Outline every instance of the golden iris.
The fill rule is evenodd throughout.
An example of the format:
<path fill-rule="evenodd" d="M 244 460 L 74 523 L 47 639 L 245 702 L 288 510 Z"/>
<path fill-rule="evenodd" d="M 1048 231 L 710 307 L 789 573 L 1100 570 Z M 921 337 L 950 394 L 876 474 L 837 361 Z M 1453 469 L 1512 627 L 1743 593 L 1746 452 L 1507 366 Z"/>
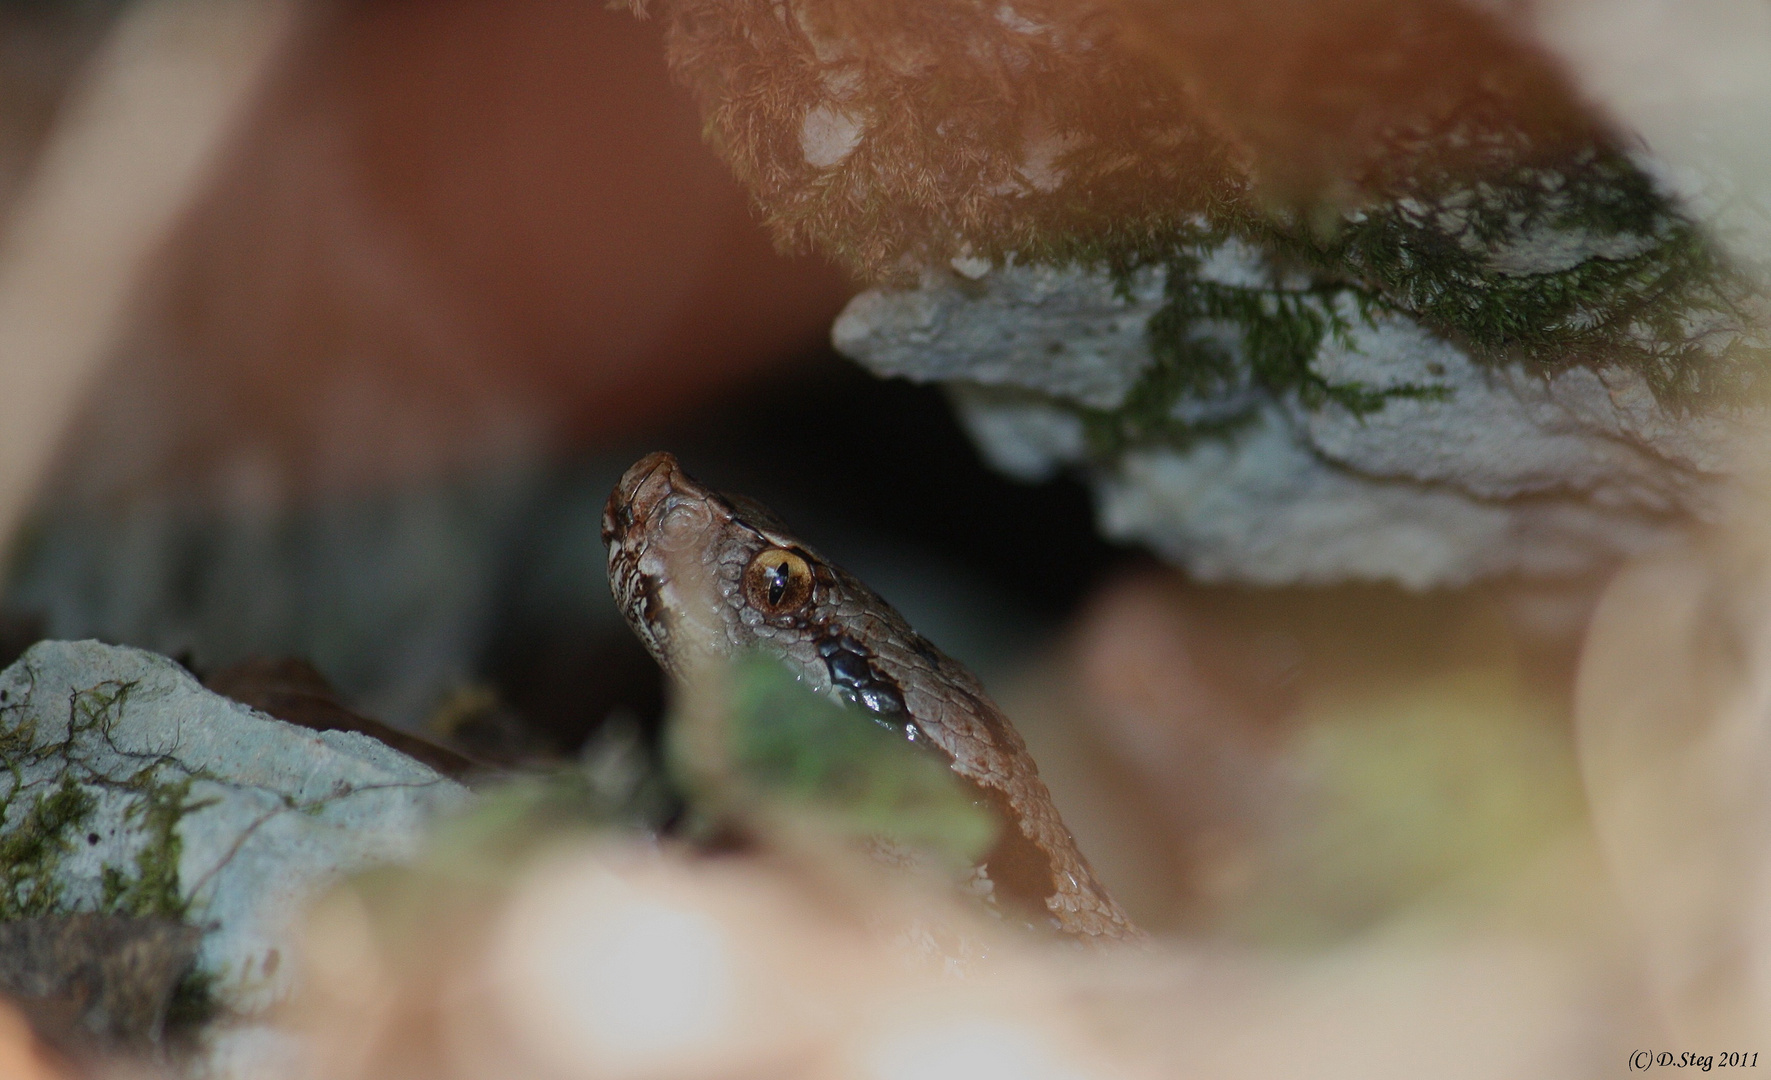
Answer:
<path fill-rule="evenodd" d="M 780 614 L 798 609 L 810 598 L 812 587 L 812 571 L 806 559 L 787 549 L 771 547 L 757 554 L 747 566 L 744 576 L 745 597 L 753 607 L 767 614 Z"/>

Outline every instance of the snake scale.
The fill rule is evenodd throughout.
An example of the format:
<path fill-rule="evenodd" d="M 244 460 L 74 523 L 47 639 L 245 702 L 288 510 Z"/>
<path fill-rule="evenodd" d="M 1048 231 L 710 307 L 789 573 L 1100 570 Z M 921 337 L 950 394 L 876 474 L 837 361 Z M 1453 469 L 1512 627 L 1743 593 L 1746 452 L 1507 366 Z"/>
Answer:
<path fill-rule="evenodd" d="M 813 690 L 849 701 L 942 755 L 976 800 L 989 807 L 1005 825 L 980 867 L 1001 909 L 1087 941 L 1142 937 L 1098 881 L 1063 822 L 1020 736 L 972 673 L 936 648 L 875 592 L 801 541 L 768 509 L 745 497 L 715 492 L 686 475 L 673 456 L 660 451 L 642 458 L 627 471 L 608 500 L 602 526 L 612 588 L 619 608 L 655 659 L 673 677 L 684 678 L 703 657 L 727 657 L 754 650 L 777 657 Z"/>

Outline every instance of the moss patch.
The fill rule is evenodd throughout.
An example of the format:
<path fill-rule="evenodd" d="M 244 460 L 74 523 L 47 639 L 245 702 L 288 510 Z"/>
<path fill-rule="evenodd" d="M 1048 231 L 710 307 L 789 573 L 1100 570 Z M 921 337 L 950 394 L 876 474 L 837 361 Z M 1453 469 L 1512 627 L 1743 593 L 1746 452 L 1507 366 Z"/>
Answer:
<path fill-rule="evenodd" d="M 1385 200 L 1347 218 L 1337 234 L 1325 241 L 1294 236 L 1274 246 L 1305 258 L 1321 274 L 1354 274 L 1390 304 L 1467 349 L 1479 363 L 1524 362 L 1548 373 L 1577 365 L 1619 364 L 1642 373 L 1662 404 L 1674 408 L 1739 401 L 1762 389 L 1771 347 L 1758 323 L 1755 296 L 1763 286 L 1724 259 L 1695 226 L 1655 191 L 1648 178 L 1614 147 L 1598 142 L 1552 164 L 1538 162 L 1523 147 L 1511 156 L 1497 149 L 1476 178 L 1429 167 L 1389 182 Z M 1553 254 L 1556 243 L 1578 244 L 1591 253 L 1560 266 Z"/>
<path fill-rule="evenodd" d="M 104 867 L 102 908 L 107 911 L 140 915 L 156 914 L 179 919 L 185 914 L 189 903 L 180 893 L 178 867 L 183 844 L 175 829 L 186 812 L 209 804 L 187 802 L 193 776 L 163 781 L 143 770 L 126 785 L 141 794 L 126 810 L 125 819 L 136 822 L 148 841 L 135 855 L 135 875 L 131 877 L 114 867 Z"/>
<path fill-rule="evenodd" d="M 44 746 L 34 723 L 22 719 L 0 728 L 0 758 L 12 780 L 0 806 L 0 920 L 65 913 L 91 906 L 106 914 L 182 918 L 188 906 L 179 889 L 178 863 L 183 847 L 176 828 L 183 815 L 203 804 L 192 804 L 187 796 L 196 775 L 159 755 L 121 755 L 124 768 L 99 768 L 80 749 L 90 739 L 109 740 L 134 687 L 132 683 L 104 683 L 70 695 L 67 738 Z M 97 900 L 71 900 L 62 867 L 71 852 L 111 840 L 92 830 L 102 801 L 121 801 L 121 822 L 138 842 L 124 862 L 99 865 Z M 8 709 L 15 718 L 23 711 Z"/>
<path fill-rule="evenodd" d="M 65 854 L 73 848 L 78 830 L 89 818 L 97 801 L 66 774 L 52 791 L 35 794 L 22 816 L 12 822 L 17 797 L 9 797 L 0 807 L 0 827 L 11 826 L 0 839 L 0 921 L 41 916 L 59 912 L 64 887 L 55 875 Z"/>

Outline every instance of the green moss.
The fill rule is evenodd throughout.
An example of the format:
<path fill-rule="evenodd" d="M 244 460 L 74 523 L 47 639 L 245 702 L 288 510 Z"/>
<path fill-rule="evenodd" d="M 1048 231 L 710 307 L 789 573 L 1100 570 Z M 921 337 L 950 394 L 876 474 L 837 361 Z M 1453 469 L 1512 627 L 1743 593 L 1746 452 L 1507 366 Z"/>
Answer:
<path fill-rule="evenodd" d="M 1499 163 L 1481 179 L 1430 172 L 1395 182 L 1387 200 L 1355 216 L 1327 242 L 1294 235 L 1276 244 L 1324 273 L 1355 274 L 1397 309 L 1466 347 L 1479 363 L 1523 362 L 1549 372 L 1577 365 L 1621 364 L 1642 373 L 1662 404 L 1673 408 L 1740 400 L 1760 388 L 1770 352 L 1750 310 L 1758 284 L 1723 259 L 1694 223 L 1682 217 L 1620 152 L 1596 144 L 1551 167 L 1529 161 Z M 1497 268 L 1497 256 L 1558 235 L 1620 243 L 1630 254 L 1589 257 L 1570 267 L 1535 274 Z"/>
<path fill-rule="evenodd" d="M 54 790 L 38 794 L 20 820 L 10 821 L 16 795 L 0 806 L 0 827 L 11 825 L 0 838 L 0 921 L 40 916 L 57 912 L 63 894 L 54 874 L 66 853 L 72 849 L 75 835 L 96 807 L 96 799 L 66 774 Z"/>
<path fill-rule="evenodd" d="M 0 733 L 0 754 L 13 777 L 11 792 L 0 804 L 0 830 L 0 919 L 62 912 L 68 905 L 57 877 L 63 857 L 84 839 L 83 830 L 98 804 L 98 793 L 110 792 L 126 798 L 122 819 L 138 828 L 142 841 L 129 866 L 100 866 L 98 907 L 105 913 L 180 918 L 188 906 L 180 894 L 178 868 L 183 845 L 176 828 L 183 815 L 203 804 L 188 803 L 189 788 L 197 777 L 157 756 L 148 755 L 127 775 L 110 775 L 88 766 L 77 749 L 84 738 L 110 739 L 135 684 L 106 683 L 75 693 L 68 703 L 68 738 L 50 747 L 38 744 L 36 725 L 26 720 Z M 54 761 L 60 770 L 53 790 L 37 794 L 21 819 L 12 817 L 27 767 L 39 766 Z"/>
<path fill-rule="evenodd" d="M 21 768 L 34 757 L 37 744 L 37 726 L 34 718 L 23 718 L 9 726 L 0 727 L 0 761 L 12 775 L 14 791 L 23 783 Z M 5 716 L 4 712 L 0 710 L 0 717 Z"/>
<path fill-rule="evenodd" d="M 1252 424 L 1258 415 L 1253 408 L 1242 409 L 1219 418 L 1191 421 L 1174 418 L 1171 410 L 1184 396 L 1166 376 L 1168 371 L 1154 371 L 1135 387 L 1122 408 L 1115 410 L 1094 409 L 1056 402 L 1075 413 L 1083 421 L 1083 433 L 1089 455 L 1095 461 L 1110 461 L 1131 448 L 1154 445 L 1185 449 L 1204 439 L 1228 438 Z"/>
<path fill-rule="evenodd" d="M 76 693 L 70 701 L 67 747 L 72 745 L 78 735 L 95 732 L 108 739 L 136 684 L 132 682 L 106 682 Z"/>
<path fill-rule="evenodd" d="M 1332 382 L 1319 375 L 1312 366 L 1320 350 L 1330 338 L 1345 347 L 1353 347 L 1352 325 L 1339 309 L 1338 299 L 1350 296 L 1362 322 L 1373 326 L 1372 312 L 1388 307 L 1381 299 L 1359 290 L 1320 285 L 1298 290 L 1258 289 L 1223 285 L 1178 275 L 1171 277 L 1165 322 L 1152 327 L 1153 336 L 1172 324 L 1175 333 L 1201 319 L 1232 323 L 1240 332 L 1242 357 L 1255 381 L 1276 394 L 1293 394 L 1310 409 L 1332 401 L 1363 417 L 1393 398 L 1442 398 L 1449 393 L 1445 388 L 1410 384 L 1377 390 L 1358 382 Z"/>
<path fill-rule="evenodd" d="M 1227 216 L 1214 242 L 1232 236 L 1256 245 L 1271 265 L 1314 279 L 1305 288 L 1244 288 L 1197 280 L 1195 257 L 1169 258 L 1168 302 L 1149 325 L 1159 363 L 1153 377 L 1193 390 L 1163 368 L 1185 364 L 1198 387 L 1242 370 L 1261 386 L 1315 408 L 1332 401 L 1362 416 L 1397 398 L 1448 400 L 1444 388 L 1413 384 L 1381 389 L 1324 381 L 1311 366 L 1318 350 L 1330 337 L 1347 344 L 1350 324 L 1341 313 L 1348 299 L 1368 325 L 1376 312 L 1404 316 L 1464 348 L 1477 363 L 1523 363 L 1547 374 L 1573 366 L 1623 365 L 1642 374 L 1662 405 L 1675 410 L 1743 402 L 1762 389 L 1771 350 L 1752 313 L 1757 283 L 1724 260 L 1695 224 L 1680 215 L 1625 156 L 1598 142 L 1548 162 L 1505 137 L 1483 140 L 1465 131 L 1463 141 L 1487 146 L 1479 160 L 1444 164 L 1430 146 L 1374 182 L 1380 195 L 1330 228 L 1234 212 Z M 1190 339 L 1201 321 L 1229 322 L 1241 333 L 1240 355 L 1230 358 L 1197 348 Z M 1552 266 L 1557 241 L 1610 251 L 1562 268 Z M 1533 261 L 1552 263 L 1544 272 L 1529 272 Z"/>
<path fill-rule="evenodd" d="M 1753 318 L 1755 283 L 1723 260 L 1694 224 L 1678 215 L 1628 160 L 1602 147 L 1591 147 L 1558 168 L 1527 162 L 1487 162 L 1485 179 L 1430 169 L 1393 180 L 1386 199 L 1348 216 L 1330 232 L 1235 213 L 1208 245 L 1233 237 L 1255 244 L 1272 266 L 1312 279 L 1302 287 L 1244 287 L 1199 280 L 1195 254 L 1169 255 L 1166 302 L 1148 324 L 1155 364 L 1119 411 L 1084 413 L 1097 456 L 1150 440 L 1183 446 L 1198 437 L 1233 430 L 1220 421 L 1214 430 L 1170 420 L 1177 404 L 1246 378 L 1257 386 L 1315 409 L 1332 402 L 1362 417 L 1399 398 L 1450 401 L 1448 388 L 1422 384 L 1377 387 L 1324 379 L 1312 367 L 1324 343 L 1352 344 L 1353 318 L 1370 326 L 1378 313 L 1409 318 L 1464 348 L 1477 363 L 1523 363 L 1547 374 L 1573 366 L 1623 365 L 1642 374 L 1662 406 L 1675 410 L 1744 402 L 1763 390 L 1771 346 Z M 1570 267 L 1529 274 L 1533 252 L 1559 241 L 1610 248 L 1619 254 L 1587 257 Z M 1228 324 L 1238 335 L 1234 353 L 1200 335 L 1203 326 Z"/>
<path fill-rule="evenodd" d="M 183 845 L 176 826 L 186 813 L 208 803 L 188 804 L 187 799 L 194 777 L 186 776 L 164 782 L 158 778 L 156 769 L 145 769 L 130 780 L 127 786 L 140 795 L 125 812 L 125 821 L 135 821 L 147 840 L 135 857 L 135 875 L 131 879 L 106 867 L 103 906 L 106 911 L 140 916 L 155 915 L 182 919 L 189 903 L 180 893 L 178 868 Z"/>
<path fill-rule="evenodd" d="M 1154 361 L 1116 409 L 1094 409 L 1049 399 L 1081 417 L 1091 457 L 1106 461 L 1133 447 L 1155 444 L 1184 448 L 1201 439 L 1228 437 L 1248 426 L 1257 417 L 1254 403 L 1203 419 L 1179 419 L 1176 408 L 1187 401 L 1211 399 L 1246 382 L 1277 396 L 1292 396 L 1311 409 L 1333 402 L 1362 418 L 1396 399 L 1448 401 L 1452 393 L 1448 387 L 1411 383 L 1379 388 L 1355 381 L 1335 382 L 1320 376 L 1313 365 L 1321 349 L 1330 340 L 1352 348 L 1354 327 L 1342 310 L 1350 306 L 1363 324 L 1373 327 L 1376 313 L 1393 310 L 1382 298 L 1354 288 L 1321 284 L 1289 289 L 1230 286 L 1197 278 L 1197 258 L 1188 254 L 1170 262 L 1164 304 L 1152 315 L 1147 329 Z M 1232 351 L 1217 337 L 1200 333 L 1205 327 L 1226 325 L 1235 329 L 1238 347 Z"/>

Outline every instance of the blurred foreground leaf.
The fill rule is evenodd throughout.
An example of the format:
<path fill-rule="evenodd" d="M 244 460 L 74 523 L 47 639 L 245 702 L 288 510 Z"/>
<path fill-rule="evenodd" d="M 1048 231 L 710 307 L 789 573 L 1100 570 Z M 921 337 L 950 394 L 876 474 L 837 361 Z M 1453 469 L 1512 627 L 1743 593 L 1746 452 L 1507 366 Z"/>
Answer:
<path fill-rule="evenodd" d="M 736 661 L 712 687 L 703 687 L 692 706 L 678 711 L 672 725 L 679 769 L 689 776 L 689 787 L 718 804 L 715 813 L 785 812 L 795 822 L 858 838 L 877 837 L 915 847 L 955 866 L 971 866 L 991 847 L 999 825 L 991 812 L 977 803 L 940 754 L 913 743 L 863 710 L 839 704 L 810 690 L 777 662 L 754 655 Z"/>
<path fill-rule="evenodd" d="M 1565 718 L 1505 669 L 1456 672 L 1349 701 L 1320 704 L 1294 736 L 1290 762 L 1309 792 L 1261 855 L 1257 882 L 1239 919 L 1243 932 L 1266 941 L 1304 945 L 1325 943 L 1366 930 L 1426 903 L 1491 897 L 1518 879 L 1548 842 L 1580 823 L 1583 806 Z"/>

